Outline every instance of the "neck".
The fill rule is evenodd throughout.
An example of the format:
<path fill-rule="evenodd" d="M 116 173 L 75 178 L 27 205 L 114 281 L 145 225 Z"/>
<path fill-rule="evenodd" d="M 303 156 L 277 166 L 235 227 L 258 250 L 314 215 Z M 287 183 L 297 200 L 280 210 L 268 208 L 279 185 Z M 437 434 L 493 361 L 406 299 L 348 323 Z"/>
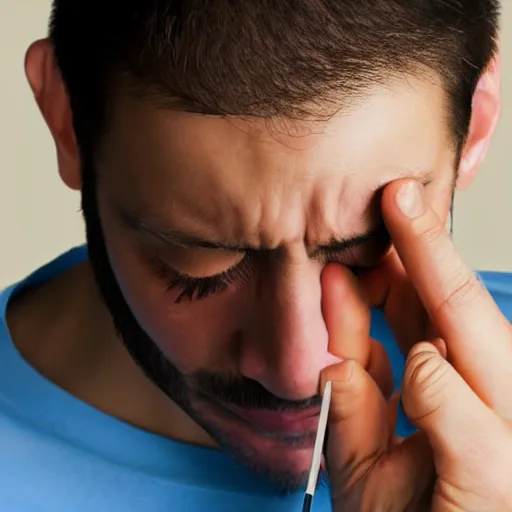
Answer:
<path fill-rule="evenodd" d="M 213 446 L 213 440 L 173 402 L 148 380 L 129 355 L 115 331 L 110 316 L 99 295 L 89 263 L 85 262 L 73 268 L 42 286 L 21 295 L 13 300 L 7 311 L 7 320 L 14 343 L 24 358 L 38 371 L 47 378 L 79 399 L 108 414 L 139 428 L 173 439 L 192 444 Z"/>

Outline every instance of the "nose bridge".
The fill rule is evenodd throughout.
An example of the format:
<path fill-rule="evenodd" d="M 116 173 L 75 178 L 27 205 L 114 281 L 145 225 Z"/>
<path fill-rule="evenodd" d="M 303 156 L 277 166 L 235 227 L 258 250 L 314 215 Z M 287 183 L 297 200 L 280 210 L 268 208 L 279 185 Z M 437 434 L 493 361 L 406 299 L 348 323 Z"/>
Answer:
<path fill-rule="evenodd" d="M 299 399 L 308 398 L 317 393 L 320 371 L 326 366 L 333 363 L 336 359 L 328 353 L 328 336 L 321 309 L 320 265 L 315 262 L 308 260 L 298 265 L 287 265 L 285 269 L 276 268 L 266 275 L 260 291 L 258 303 L 254 311 L 253 328 L 245 337 L 241 364 L 244 375 L 258 381 L 275 395 L 290 399 Z"/>

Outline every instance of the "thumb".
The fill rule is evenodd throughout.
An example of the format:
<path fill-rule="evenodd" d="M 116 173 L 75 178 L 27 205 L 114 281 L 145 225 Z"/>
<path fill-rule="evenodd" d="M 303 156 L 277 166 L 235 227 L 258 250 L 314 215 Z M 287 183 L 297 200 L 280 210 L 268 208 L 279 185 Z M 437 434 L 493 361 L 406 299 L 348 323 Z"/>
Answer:
<path fill-rule="evenodd" d="M 479 468 L 479 461 L 488 447 L 488 443 L 478 443 L 478 438 L 491 436 L 501 430 L 501 424 L 491 409 L 486 406 L 432 343 L 422 342 L 412 348 L 407 358 L 403 380 L 402 401 L 405 413 L 412 422 L 427 435 L 432 446 L 438 466 L 438 472 L 444 462 L 454 462 L 463 460 L 467 466 L 469 459 L 475 459 L 475 468 Z"/>

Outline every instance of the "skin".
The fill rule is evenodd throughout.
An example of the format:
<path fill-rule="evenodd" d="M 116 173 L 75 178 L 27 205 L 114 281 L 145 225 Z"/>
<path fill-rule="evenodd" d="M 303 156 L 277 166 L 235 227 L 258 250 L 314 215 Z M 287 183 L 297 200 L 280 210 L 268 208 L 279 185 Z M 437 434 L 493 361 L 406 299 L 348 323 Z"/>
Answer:
<path fill-rule="evenodd" d="M 393 436 L 396 413 L 396 401 L 386 401 L 375 382 L 358 362 L 348 361 L 327 368 L 322 374 L 322 385 L 328 380 L 334 381 L 327 453 L 333 487 L 333 507 L 335 511 L 449 511 L 510 510 L 512 506 L 511 479 L 509 469 L 512 458 L 512 403 L 508 386 L 512 353 L 512 327 L 478 279 L 457 253 L 440 219 L 429 205 L 419 183 L 401 180 L 388 186 L 383 194 L 383 213 L 395 243 L 394 248 L 401 261 L 392 255 L 387 270 L 388 284 L 377 291 L 387 296 L 380 299 L 392 322 L 393 308 L 405 294 L 415 291 L 415 302 L 422 305 L 432 321 L 432 330 L 436 335 L 409 348 L 403 382 L 402 401 L 406 414 L 420 430 L 406 441 Z M 332 313 L 341 293 L 358 300 L 357 285 L 343 268 L 330 265 L 323 274 L 324 304 L 329 332 L 333 340 L 341 339 L 342 332 Z M 395 279 L 403 270 L 408 274 L 408 283 Z M 364 315 L 360 314 L 354 321 L 364 323 Z"/>
<path fill-rule="evenodd" d="M 43 374 L 79 398 L 108 413 L 144 429 L 190 443 L 218 446 L 217 431 L 223 448 L 233 449 L 242 460 L 289 490 L 301 484 L 310 462 L 312 442 L 296 446 L 279 438 L 263 437 L 253 429 L 219 414 L 193 392 L 200 371 L 256 382 L 270 395 L 290 405 L 318 398 L 320 373 L 346 359 L 355 360 L 386 397 L 390 386 L 389 365 L 379 345 L 368 337 L 368 306 L 386 285 L 380 272 L 396 254 L 372 238 L 352 250 L 332 249 L 326 255 L 316 251 L 335 240 L 344 242 L 382 226 L 379 195 L 386 185 L 405 178 L 420 182 L 428 203 L 442 223 L 448 218 L 455 175 L 461 189 L 471 182 L 488 147 L 499 113 L 499 67 L 497 59 L 489 68 L 475 93 L 471 126 L 461 160 L 457 162 L 446 120 L 446 99 L 435 79 L 423 82 L 409 76 L 384 88 L 371 90 L 361 103 L 337 114 L 328 123 L 277 121 L 272 124 L 259 119 L 223 119 L 162 110 L 120 95 L 96 165 L 98 170 L 97 205 L 109 261 L 115 280 L 136 322 L 185 379 L 190 409 L 188 414 L 142 375 L 116 335 L 93 280 L 91 267 L 87 262 L 12 304 L 7 315 L 13 339 L 24 356 Z M 80 189 L 80 163 L 66 95 L 48 41 L 39 41 L 30 47 L 26 62 L 27 76 L 37 102 L 55 140 L 61 177 L 70 188 Z M 225 271 L 244 257 L 240 252 L 184 245 L 183 235 L 221 244 L 250 246 L 256 249 L 249 279 L 202 300 L 175 302 L 181 291 L 172 289 L 155 268 L 155 258 L 167 263 L 167 280 L 181 273 L 200 278 Z M 325 307 L 326 285 L 322 276 L 327 262 L 370 269 L 357 284 L 337 296 L 335 313 Z M 172 243 L 139 228 L 143 225 L 173 233 Z M 403 346 L 423 338 L 425 331 L 397 335 Z"/>

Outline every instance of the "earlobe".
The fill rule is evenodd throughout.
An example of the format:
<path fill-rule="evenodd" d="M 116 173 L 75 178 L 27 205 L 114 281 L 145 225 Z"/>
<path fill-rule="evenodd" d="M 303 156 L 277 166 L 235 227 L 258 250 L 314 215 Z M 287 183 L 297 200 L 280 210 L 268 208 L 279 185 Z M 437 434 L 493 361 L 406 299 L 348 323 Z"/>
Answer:
<path fill-rule="evenodd" d="M 459 166 L 456 186 L 458 190 L 464 190 L 469 186 L 475 177 L 489 149 L 501 112 L 501 60 L 498 53 L 480 78 L 473 97 L 471 120 L 467 138 L 463 149 Z"/>
<path fill-rule="evenodd" d="M 59 171 L 62 179 L 68 187 L 77 190 L 81 188 L 80 162 L 78 148 L 72 122 L 72 116 L 66 89 L 61 77 L 54 55 L 52 45 L 46 38 L 33 43 L 27 51 L 25 59 L 25 68 L 26 76 L 40 111 L 55 141 L 57 152 Z"/>

